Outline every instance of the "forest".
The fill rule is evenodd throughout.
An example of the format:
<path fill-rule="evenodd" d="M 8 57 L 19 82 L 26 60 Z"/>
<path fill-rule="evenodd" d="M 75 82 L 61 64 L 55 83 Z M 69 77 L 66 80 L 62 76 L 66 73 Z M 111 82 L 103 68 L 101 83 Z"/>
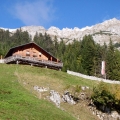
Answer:
<path fill-rule="evenodd" d="M 105 61 L 106 67 L 105 71 L 107 80 L 108 79 L 115 80 L 120 80 L 120 52 L 117 48 L 119 45 L 119 43 L 114 45 L 112 42 L 112 39 L 107 46 L 104 42 L 104 45 L 100 45 L 94 42 L 94 41 L 91 35 L 85 35 L 81 41 L 78 41 L 74 39 L 72 43 L 66 44 L 62 39 L 60 40 L 62 41 L 58 42 L 56 35 L 53 40 L 48 34 L 45 33 L 44 35 L 40 33 L 36 33 L 33 39 L 34 42 L 43 48 L 54 56 L 62 61 L 64 65 L 62 69 L 62 71 L 67 72 L 65 71 L 69 70 L 92 76 L 101 77 L 105 78 L 104 77 L 106 76 L 101 75 L 101 62 L 104 61 Z M 29 35 L 27 31 L 22 32 L 21 29 L 17 30 L 14 34 L 10 32 L 8 31 L 10 30 L 5 31 L 1 29 L 0 30 L 0 55 L 5 56 L 9 49 L 13 47 L 27 43 L 32 41 L 32 39 L 30 35 Z"/>

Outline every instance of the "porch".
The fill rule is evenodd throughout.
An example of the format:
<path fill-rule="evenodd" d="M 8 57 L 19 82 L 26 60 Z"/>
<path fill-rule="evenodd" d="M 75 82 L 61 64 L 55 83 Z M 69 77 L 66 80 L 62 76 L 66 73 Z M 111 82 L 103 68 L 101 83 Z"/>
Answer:
<path fill-rule="evenodd" d="M 63 63 L 61 62 L 57 62 L 46 60 L 42 60 L 32 57 L 34 58 L 30 57 L 26 56 L 27 57 L 23 57 L 19 55 L 16 55 L 12 56 L 5 58 L 4 62 L 7 64 L 13 63 L 16 64 L 28 64 L 32 66 L 33 65 L 34 66 L 38 66 L 51 68 L 56 69 L 61 69 L 63 67 Z"/>

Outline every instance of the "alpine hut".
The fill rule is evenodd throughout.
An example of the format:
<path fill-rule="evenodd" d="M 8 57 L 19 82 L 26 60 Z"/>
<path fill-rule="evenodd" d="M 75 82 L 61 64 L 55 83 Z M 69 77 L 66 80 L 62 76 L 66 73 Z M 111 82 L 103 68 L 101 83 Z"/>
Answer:
<path fill-rule="evenodd" d="M 54 69 L 61 70 L 62 66 L 63 68 L 63 63 L 48 52 L 41 47 L 36 44 L 37 43 L 31 42 L 26 44 L 25 44 L 11 48 L 5 56 L 4 59 L 5 59 L 5 63 L 8 64 L 27 64 L 35 66 L 46 67 Z"/>

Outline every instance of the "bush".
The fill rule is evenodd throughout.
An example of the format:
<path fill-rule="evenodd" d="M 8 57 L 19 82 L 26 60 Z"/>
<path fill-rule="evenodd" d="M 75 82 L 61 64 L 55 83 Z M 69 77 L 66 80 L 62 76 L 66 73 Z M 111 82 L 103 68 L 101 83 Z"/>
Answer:
<path fill-rule="evenodd" d="M 104 107 L 103 111 L 105 111 L 105 108 L 113 109 L 115 104 L 116 99 L 115 101 L 115 95 L 111 92 L 109 86 L 110 88 L 110 86 L 102 82 L 98 85 L 98 86 L 93 88 L 93 93 L 91 97 L 95 105 L 99 108 L 101 107 L 99 106 L 104 106 L 103 109 Z"/>

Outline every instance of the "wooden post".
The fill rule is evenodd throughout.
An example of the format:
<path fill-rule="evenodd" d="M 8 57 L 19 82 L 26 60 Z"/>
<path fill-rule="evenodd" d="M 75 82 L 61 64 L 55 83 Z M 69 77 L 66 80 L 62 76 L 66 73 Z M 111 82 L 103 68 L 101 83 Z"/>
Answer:
<path fill-rule="evenodd" d="M 51 60 L 52 62 L 52 58 L 51 56 Z"/>
<path fill-rule="evenodd" d="M 19 63 L 19 61 L 16 61 L 17 66 Z"/>
<path fill-rule="evenodd" d="M 2 60 L 2 56 L 1 54 L 1 58 Z"/>
<path fill-rule="evenodd" d="M 23 55 L 23 47 L 21 47 L 21 51 L 20 52 L 22 57 Z"/>

